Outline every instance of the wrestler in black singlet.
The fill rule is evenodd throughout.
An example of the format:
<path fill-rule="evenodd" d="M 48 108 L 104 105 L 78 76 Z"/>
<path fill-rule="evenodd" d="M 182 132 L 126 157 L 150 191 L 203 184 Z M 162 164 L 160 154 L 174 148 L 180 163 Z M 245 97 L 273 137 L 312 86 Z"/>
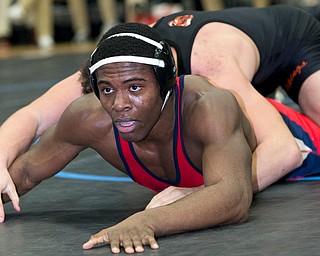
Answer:
<path fill-rule="evenodd" d="M 260 66 L 252 81 L 253 86 L 263 95 L 266 96 L 273 92 L 278 85 L 283 86 L 293 100 L 297 101 L 299 91 L 305 79 L 320 68 L 320 22 L 311 15 L 300 9 L 286 5 L 276 5 L 264 8 L 258 8 L 242 7 L 226 9 L 219 11 L 209 11 L 205 12 L 197 11 L 185 11 L 177 13 L 164 17 L 157 22 L 154 26 L 160 34 L 164 40 L 168 41 L 176 50 L 178 55 L 179 74 L 191 74 L 190 60 L 191 52 L 194 39 L 197 33 L 202 26 L 210 22 L 222 22 L 236 27 L 244 32 L 255 42 L 260 54 Z M 188 19 L 188 15 L 193 15 L 192 20 Z M 171 23 L 176 19 L 176 25 Z M 178 16 L 184 16 L 177 19 Z"/>

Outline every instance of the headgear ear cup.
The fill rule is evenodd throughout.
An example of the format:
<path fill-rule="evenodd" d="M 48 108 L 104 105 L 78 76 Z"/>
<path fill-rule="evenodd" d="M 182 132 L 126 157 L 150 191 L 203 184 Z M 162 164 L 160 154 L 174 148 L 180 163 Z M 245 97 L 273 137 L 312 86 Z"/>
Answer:
<path fill-rule="evenodd" d="M 161 95 L 162 99 L 164 99 L 168 91 L 170 91 L 173 87 L 175 83 L 176 73 L 176 68 L 174 59 L 169 44 L 164 41 L 159 42 L 163 47 L 162 49 L 158 48 L 155 49 L 155 53 L 154 58 L 163 60 L 165 64 L 164 68 L 156 66 L 154 66 L 154 69 L 157 81 L 159 82 Z"/>
<path fill-rule="evenodd" d="M 94 73 L 90 75 L 90 83 L 93 91 L 97 97 L 99 100 L 100 98 L 99 92 L 98 88 L 96 78 Z"/>
<path fill-rule="evenodd" d="M 100 99 L 100 98 L 97 82 L 95 74 L 95 72 L 91 73 L 90 70 L 89 71 L 90 84 L 91 86 L 93 91 L 98 99 Z M 95 52 L 94 50 L 90 57 L 89 65 L 92 66 L 93 64 L 93 56 Z M 89 69 L 89 67 L 87 68 Z"/>

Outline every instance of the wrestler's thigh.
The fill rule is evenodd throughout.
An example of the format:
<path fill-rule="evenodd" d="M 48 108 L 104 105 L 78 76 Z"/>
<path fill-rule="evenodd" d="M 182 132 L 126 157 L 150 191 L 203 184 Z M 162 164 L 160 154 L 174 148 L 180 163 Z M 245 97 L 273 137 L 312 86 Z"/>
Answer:
<path fill-rule="evenodd" d="M 310 117 L 310 118 L 320 126 L 320 70 L 319 70 L 306 79 L 301 88 L 298 97 L 299 105 L 303 113 Z"/>

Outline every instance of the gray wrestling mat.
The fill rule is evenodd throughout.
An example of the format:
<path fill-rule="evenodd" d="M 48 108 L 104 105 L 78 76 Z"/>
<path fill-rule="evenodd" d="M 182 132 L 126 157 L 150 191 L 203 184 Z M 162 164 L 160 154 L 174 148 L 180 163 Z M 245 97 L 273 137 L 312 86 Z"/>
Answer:
<path fill-rule="evenodd" d="M 6 222 L 0 225 L 0 255 L 39 256 L 46 255 L 72 256 L 85 255 L 112 255 L 108 246 L 82 251 L 82 244 L 93 234 L 108 226 L 113 225 L 135 212 L 143 210 L 154 193 L 132 182 L 106 163 L 93 150 L 85 150 L 61 173 L 63 177 L 55 177 L 45 181 L 21 199 L 22 213 L 16 213 L 10 204 L 6 205 Z M 320 255 L 320 222 L 319 218 L 320 200 L 320 181 L 301 181 L 276 184 L 255 196 L 251 209 L 248 222 L 240 225 L 220 227 L 187 233 L 157 238 L 161 249 L 154 251 L 146 247 L 145 255 L 235 255 L 239 256 L 266 255 Z M 1 123 L 13 112 L 41 94 L 55 82 L 74 72 L 85 60 L 89 53 L 70 55 L 60 55 L 35 59 L 22 58 L 0 59 L 0 119 Z M 71 173 L 76 176 L 70 178 Z"/>

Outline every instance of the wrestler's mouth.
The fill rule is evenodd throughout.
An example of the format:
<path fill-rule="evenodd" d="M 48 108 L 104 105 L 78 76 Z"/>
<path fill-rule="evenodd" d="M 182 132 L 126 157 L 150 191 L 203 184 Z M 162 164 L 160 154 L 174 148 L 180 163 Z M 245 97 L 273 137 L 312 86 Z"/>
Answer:
<path fill-rule="evenodd" d="M 137 122 L 133 120 L 118 120 L 114 122 L 114 124 L 118 130 L 119 132 L 124 133 L 128 133 L 133 131 L 137 124 Z"/>

